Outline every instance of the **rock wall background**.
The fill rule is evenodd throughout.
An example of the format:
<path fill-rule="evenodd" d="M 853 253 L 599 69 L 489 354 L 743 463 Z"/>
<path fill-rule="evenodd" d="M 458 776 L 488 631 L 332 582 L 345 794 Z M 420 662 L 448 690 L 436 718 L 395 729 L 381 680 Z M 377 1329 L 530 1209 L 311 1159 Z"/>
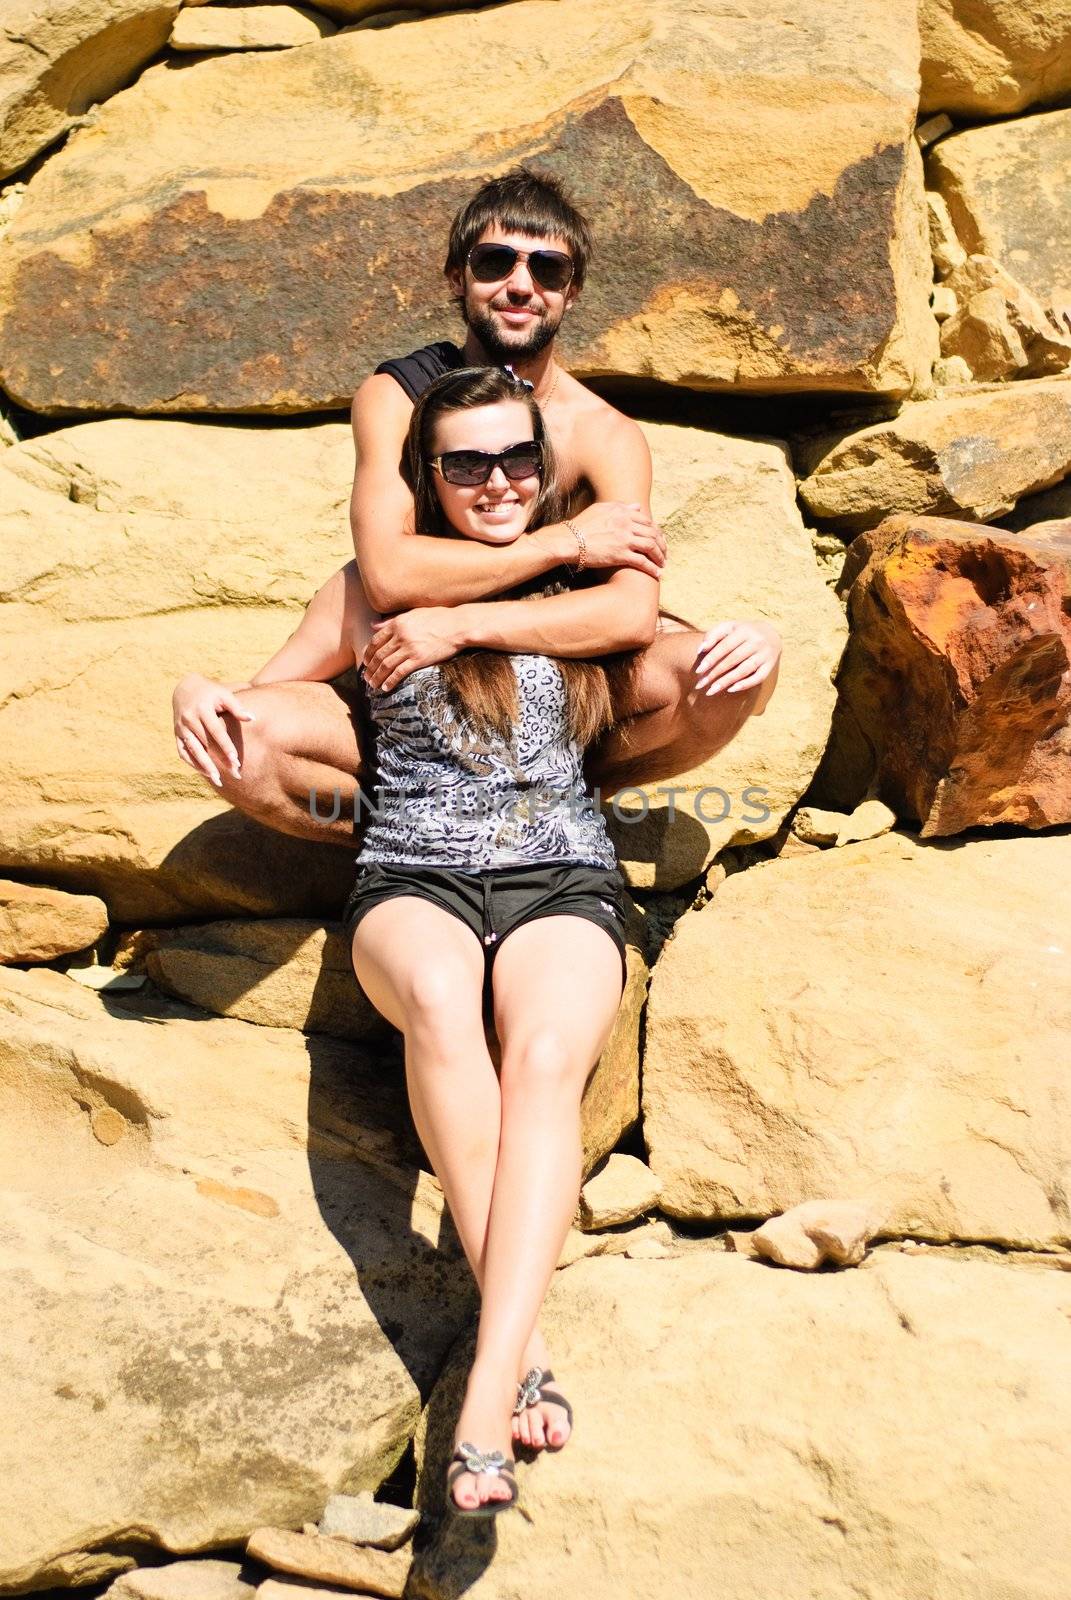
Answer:
<path fill-rule="evenodd" d="M 525 0 L 475 7 L 10 0 L 0 21 L 0 738 L 0 950 L 5 1414 L 0 1590 L 279 1596 L 306 1575 L 339 1592 L 616 1595 L 636 1582 L 741 1600 L 866 1593 L 878 1600 L 1062 1600 L 1071 1582 L 1065 1370 L 1071 1341 L 1068 919 L 1071 817 L 1071 7 L 1062 0 L 806 0 Z M 579 1424 L 567 1453 L 520 1469 L 531 1520 L 505 1519 L 491 1548 L 441 1525 L 439 1480 L 475 1309 L 471 1282 L 408 1117 L 398 1043 L 359 995 L 335 921 L 350 884 L 350 853 L 269 833 L 232 811 L 174 755 L 169 691 L 186 669 L 240 680 L 282 642 L 314 588 L 349 555 L 350 396 L 377 360 L 454 331 L 438 274 L 448 218 L 480 179 L 522 158 L 563 177 L 596 226 L 600 253 L 571 325 L 565 363 L 641 419 L 655 455 L 655 512 L 670 539 L 663 604 L 703 625 L 733 614 L 769 617 L 785 638 L 778 691 L 722 756 L 612 822 L 637 905 L 623 1015 L 584 1100 L 587 1188 L 547 1308 Z M 743 1233 L 802 1202 L 861 1201 L 871 1223 L 837 1259 L 863 1265 L 802 1278 L 743 1249 Z M 317 1519 L 337 1491 L 418 1506 L 418 1543 L 370 1566 Z"/>

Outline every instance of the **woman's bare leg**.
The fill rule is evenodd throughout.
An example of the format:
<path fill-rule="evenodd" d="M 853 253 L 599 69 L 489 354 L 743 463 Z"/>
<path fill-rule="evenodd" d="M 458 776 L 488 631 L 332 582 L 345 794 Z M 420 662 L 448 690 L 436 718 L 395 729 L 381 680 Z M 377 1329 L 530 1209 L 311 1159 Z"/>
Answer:
<path fill-rule="evenodd" d="M 408 1097 L 416 1129 L 445 1195 L 450 1212 L 475 1278 L 482 1291 L 488 1223 L 500 1137 L 501 1097 L 498 1076 L 487 1048 L 482 1019 L 483 947 L 462 920 L 418 897 L 398 896 L 369 911 L 354 931 L 353 962 L 362 987 L 377 1009 L 404 1034 Z M 549 1355 L 537 1328 L 523 1349 L 510 1392 L 511 1436 L 519 1437 L 520 1420 L 511 1418 L 516 1381 L 532 1365 L 547 1365 Z M 460 1504 L 477 1504 L 468 1473 L 455 1492 Z M 507 1493 L 504 1484 L 482 1477 L 485 1501 L 492 1483 L 497 1497 Z M 434 963 L 427 962 L 423 952 L 435 950 Z"/>
<path fill-rule="evenodd" d="M 476 1353 L 459 1419 L 458 1435 L 484 1448 L 508 1449 L 516 1371 L 530 1338 L 576 1208 L 582 1172 L 580 1109 L 585 1083 L 612 1030 L 621 996 L 621 960 L 616 946 L 605 930 L 578 916 L 550 916 L 521 926 L 505 938 L 494 964 L 495 1024 L 501 1044 L 501 1132 L 488 1227 L 480 1323 Z M 459 1498 L 472 1477 L 459 1477 Z"/>

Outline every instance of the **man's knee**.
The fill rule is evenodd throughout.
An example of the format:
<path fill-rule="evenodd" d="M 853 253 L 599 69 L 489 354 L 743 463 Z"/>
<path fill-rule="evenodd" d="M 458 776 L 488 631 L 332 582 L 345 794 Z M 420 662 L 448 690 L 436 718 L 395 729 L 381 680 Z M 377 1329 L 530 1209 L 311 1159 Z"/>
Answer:
<path fill-rule="evenodd" d="M 705 690 L 687 695 L 682 704 L 681 715 L 695 727 L 723 734 L 725 743 L 737 733 L 749 718 L 756 713 L 762 699 L 764 685 L 759 684 L 731 693 L 726 686 L 711 696 Z"/>
<path fill-rule="evenodd" d="M 771 695 L 776 678 L 776 669 L 761 683 L 731 692 L 726 684 L 713 695 L 696 688 L 696 661 L 704 636 L 700 631 L 691 632 L 671 635 L 663 641 L 662 648 L 671 662 L 677 685 L 678 705 L 682 717 L 693 723 L 704 725 L 711 723 L 730 726 L 737 730 L 752 714 L 761 714 Z"/>
<path fill-rule="evenodd" d="M 239 698 L 242 705 L 252 713 L 252 720 L 244 721 L 227 712 L 222 713 L 228 734 L 237 752 L 242 775 L 240 779 L 231 779 L 232 786 L 240 790 L 243 783 L 248 787 L 258 783 L 278 765 L 280 758 L 295 740 L 297 732 L 290 715 L 291 708 L 276 685 L 268 685 L 241 691 Z M 223 767 L 220 775 L 226 780 L 229 772 Z"/>
<path fill-rule="evenodd" d="M 669 712 L 678 734 L 691 742 L 704 759 L 716 753 L 733 739 L 769 695 L 765 682 L 732 692 L 725 685 L 711 696 L 705 688 L 697 690 L 695 666 L 703 635 L 697 632 L 666 636 L 662 646 L 672 667 L 676 688 L 675 702 Z"/>
<path fill-rule="evenodd" d="M 317 811 L 320 823 L 330 822 L 352 807 L 359 764 L 359 751 L 346 706 L 325 683 L 266 685 L 242 691 L 238 699 L 253 715 L 252 721 L 242 721 L 225 712 L 224 719 L 239 759 L 240 776 L 233 776 L 226 761 L 217 762 L 221 782 L 216 791 L 236 808 L 264 818 L 271 817 L 305 794 L 309 768 L 301 765 L 302 759 L 314 761 L 339 773 L 335 788 L 310 794 L 304 802 Z"/>
<path fill-rule="evenodd" d="M 656 628 L 656 634 L 688 632 L 701 632 L 694 623 L 688 621 L 671 612 L 659 609 Z"/>
<path fill-rule="evenodd" d="M 239 738 L 248 753 L 242 760 L 243 770 L 248 759 L 254 769 L 274 768 L 287 757 L 302 757 L 332 765 L 336 759 L 341 770 L 356 771 L 357 743 L 351 705 L 327 683 L 264 685 L 241 693 L 241 700 L 255 716 L 253 722 L 239 722 L 231 716 L 227 720 L 237 747 Z"/>

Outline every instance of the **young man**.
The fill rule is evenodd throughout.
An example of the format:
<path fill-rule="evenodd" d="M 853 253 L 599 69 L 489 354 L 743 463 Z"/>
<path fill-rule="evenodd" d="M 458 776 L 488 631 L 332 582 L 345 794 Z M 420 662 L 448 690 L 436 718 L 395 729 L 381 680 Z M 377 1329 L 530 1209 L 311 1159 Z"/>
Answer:
<path fill-rule="evenodd" d="M 651 459 L 641 428 L 568 375 L 555 360 L 555 336 L 582 288 L 591 244 L 587 225 L 554 181 L 519 167 L 485 185 L 459 213 L 451 230 L 445 275 L 468 330 L 463 348 L 444 341 L 382 366 L 356 390 L 351 413 L 357 460 L 350 506 L 356 559 L 367 598 L 385 617 L 363 661 L 371 684 L 388 690 L 410 672 L 469 647 L 581 657 L 616 655 L 614 678 L 619 723 L 588 753 L 588 776 L 604 798 L 629 784 L 656 782 L 693 768 L 727 744 L 751 714 L 761 714 L 775 686 L 780 653 L 779 634 L 766 622 L 723 621 L 704 634 L 658 612 L 658 583 L 666 542 L 650 517 Z M 506 363 L 534 387 L 571 499 L 569 518 L 504 547 L 426 537 L 412 532 L 412 497 L 399 469 L 413 402 L 432 379 L 453 367 Z M 175 728 L 180 756 L 218 786 L 232 804 L 281 832 L 351 845 L 361 756 L 350 701 L 331 683 L 276 681 L 258 673 L 248 685 L 223 686 L 192 673 L 174 691 Z M 565 564 L 586 573 L 585 586 L 558 595 L 499 601 L 488 598 Z M 341 605 L 344 583 L 320 590 L 318 606 Z M 332 822 L 323 817 L 336 793 L 341 801 Z M 241 753 L 224 718 L 234 717 Z"/>

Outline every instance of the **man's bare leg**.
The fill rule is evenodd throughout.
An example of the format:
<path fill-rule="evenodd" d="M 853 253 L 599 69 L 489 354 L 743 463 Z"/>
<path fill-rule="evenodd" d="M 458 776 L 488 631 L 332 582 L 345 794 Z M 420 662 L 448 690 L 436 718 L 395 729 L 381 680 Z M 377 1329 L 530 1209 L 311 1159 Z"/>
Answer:
<path fill-rule="evenodd" d="M 227 724 L 240 756 L 242 776 L 236 780 L 222 764 L 220 792 L 232 805 L 269 827 L 291 835 L 351 846 L 360 752 L 351 704 L 331 683 L 289 682 L 242 690 L 242 701 L 256 714 L 254 723 L 240 723 L 228 716 Z M 708 696 L 695 690 L 694 664 L 704 633 L 663 615 L 654 641 L 637 659 L 626 693 L 618 702 L 619 723 L 587 752 L 586 775 L 606 799 L 624 787 L 661 781 L 697 767 L 730 742 L 750 716 L 762 712 L 776 685 L 776 668 L 763 683 L 745 691 Z"/>
<path fill-rule="evenodd" d="M 760 684 L 733 694 L 724 689 L 712 697 L 695 689 L 694 665 L 705 633 L 665 623 L 637 660 L 628 691 L 618 705 L 620 722 L 588 751 L 585 764 L 588 779 L 605 800 L 624 787 L 654 783 L 694 769 L 730 743 L 750 716 L 762 713 L 776 685 L 777 668 Z"/>
<path fill-rule="evenodd" d="M 221 787 L 217 791 L 235 807 L 268 827 L 293 836 L 353 847 L 353 822 L 360 754 L 352 710 L 346 698 L 329 683 L 304 681 L 271 684 L 242 690 L 240 698 L 256 719 L 242 724 L 229 714 L 225 719 L 239 756 L 242 777 L 234 778 L 226 764 L 220 764 Z"/>

